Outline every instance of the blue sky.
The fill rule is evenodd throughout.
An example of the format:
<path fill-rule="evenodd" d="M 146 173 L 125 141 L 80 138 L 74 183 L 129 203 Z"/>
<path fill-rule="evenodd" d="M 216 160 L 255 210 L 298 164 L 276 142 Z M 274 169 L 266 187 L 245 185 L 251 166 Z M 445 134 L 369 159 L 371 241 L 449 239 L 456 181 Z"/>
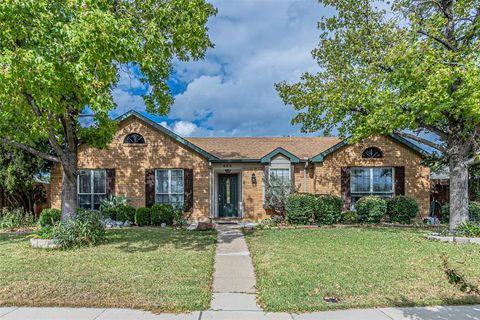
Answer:
<path fill-rule="evenodd" d="M 299 127 L 290 125 L 290 120 L 296 114 L 291 108 L 284 105 L 274 88 L 274 84 L 282 80 L 289 82 L 298 81 L 302 72 L 316 72 L 318 68 L 310 53 L 318 44 L 317 22 L 322 15 L 331 15 L 331 10 L 325 8 L 315 0 L 210 0 L 218 10 L 218 15 L 210 19 L 208 24 L 210 37 L 216 47 L 207 51 L 205 60 L 186 62 L 175 61 L 170 86 L 174 94 L 175 102 L 168 116 L 154 119 L 183 136 L 268 136 L 301 135 Z M 114 114 L 121 114 L 131 109 L 144 112 L 145 106 L 141 96 L 147 89 L 137 79 L 134 72 L 121 72 L 118 86 L 113 92 L 118 107 Z"/>

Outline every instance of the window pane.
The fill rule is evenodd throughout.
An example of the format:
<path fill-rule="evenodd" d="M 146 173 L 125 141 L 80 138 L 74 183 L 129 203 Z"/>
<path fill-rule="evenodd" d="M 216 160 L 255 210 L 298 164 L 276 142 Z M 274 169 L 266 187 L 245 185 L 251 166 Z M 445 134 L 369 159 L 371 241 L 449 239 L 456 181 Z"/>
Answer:
<path fill-rule="evenodd" d="M 351 175 L 352 176 L 351 181 L 351 191 L 354 192 L 370 192 L 370 171 L 369 169 L 361 168 L 352 168 Z"/>
<path fill-rule="evenodd" d="M 97 171 L 93 171 L 94 183 L 94 193 L 98 193 L 105 194 L 106 192 L 106 172 L 103 170 L 99 170 Z"/>
<path fill-rule="evenodd" d="M 157 170 L 157 174 L 156 189 L 156 193 L 168 193 L 168 170 Z"/>
<path fill-rule="evenodd" d="M 183 183 L 184 185 L 183 177 L 183 170 L 171 170 L 171 193 L 182 193 L 183 195 L 184 189 Z"/>
<path fill-rule="evenodd" d="M 90 210 L 92 209 L 92 205 L 91 201 L 92 199 L 91 195 L 79 195 L 78 198 L 79 203 L 79 207 L 86 210 Z"/>
<path fill-rule="evenodd" d="M 78 193 L 91 193 L 91 171 L 85 171 L 85 172 L 80 174 L 78 178 L 79 180 L 79 188 Z"/>
<path fill-rule="evenodd" d="M 391 192 L 393 189 L 393 180 L 392 169 L 390 168 L 373 168 L 373 191 L 376 192 Z"/>
<path fill-rule="evenodd" d="M 271 168 L 270 171 L 270 175 L 272 184 L 278 183 L 282 185 L 283 185 L 290 182 L 290 170 L 288 169 L 282 169 L 274 168 L 276 169 Z"/>
<path fill-rule="evenodd" d="M 181 206 L 183 204 L 184 196 L 183 194 L 179 195 L 171 195 L 170 198 L 170 204 L 172 204 L 174 206 Z"/>
<path fill-rule="evenodd" d="M 156 197 L 156 203 L 169 203 L 169 196 L 166 194 L 157 194 Z"/>
<path fill-rule="evenodd" d="M 100 210 L 100 205 L 102 200 L 106 198 L 106 195 L 94 195 L 94 200 L 93 209 L 96 210 Z"/>

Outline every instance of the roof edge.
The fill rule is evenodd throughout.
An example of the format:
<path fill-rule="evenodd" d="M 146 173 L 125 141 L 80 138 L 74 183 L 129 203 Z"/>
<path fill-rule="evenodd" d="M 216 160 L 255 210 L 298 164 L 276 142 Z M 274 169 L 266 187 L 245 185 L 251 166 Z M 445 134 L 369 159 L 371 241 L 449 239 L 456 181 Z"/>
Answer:
<path fill-rule="evenodd" d="M 396 141 L 410 149 L 414 151 L 423 157 L 427 157 L 427 152 L 420 147 L 411 142 L 397 134 L 390 134 L 388 135 L 384 135 Z M 319 163 L 323 162 L 324 158 L 330 154 L 343 147 L 344 146 L 350 144 L 346 141 L 352 136 L 349 136 L 340 142 L 319 154 L 315 156 L 310 159 L 313 163 Z"/>
<path fill-rule="evenodd" d="M 273 157 L 277 155 L 281 154 L 285 156 L 289 159 L 291 163 L 298 163 L 300 162 L 300 158 L 299 158 L 293 154 L 281 147 L 277 147 L 277 148 L 267 154 L 260 159 L 261 163 L 270 163 Z"/>
<path fill-rule="evenodd" d="M 157 130 L 175 140 L 181 144 L 194 151 L 200 154 L 209 160 L 218 160 L 219 158 L 213 155 L 192 143 L 191 142 L 159 124 L 138 112 L 134 110 L 130 110 L 114 119 L 121 122 L 126 120 L 132 117 L 135 117 L 145 122 Z"/>

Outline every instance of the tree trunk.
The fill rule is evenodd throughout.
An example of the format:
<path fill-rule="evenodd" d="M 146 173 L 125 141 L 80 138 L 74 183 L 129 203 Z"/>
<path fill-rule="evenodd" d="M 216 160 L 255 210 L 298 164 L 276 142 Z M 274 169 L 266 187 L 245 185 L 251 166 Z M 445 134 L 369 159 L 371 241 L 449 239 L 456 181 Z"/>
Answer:
<path fill-rule="evenodd" d="M 76 218 L 78 204 L 77 199 L 77 183 L 78 175 L 77 160 L 77 156 L 76 152 L 66 152 L 66 163 L 62 163 L 62 183 L 61 206 L 61 217 L 63 221 Z"/>
<path fill-rule="evenodd" d="M 449 229 L 452 233 L 461 224 L 468 221 L 469 217 L 468 207 L 469 203 L 469 191 L 468 189 L 469 173 L 466 157 L 456 155 L 452 155 L 449 162 L 450 174 L 450 214 Z"/>

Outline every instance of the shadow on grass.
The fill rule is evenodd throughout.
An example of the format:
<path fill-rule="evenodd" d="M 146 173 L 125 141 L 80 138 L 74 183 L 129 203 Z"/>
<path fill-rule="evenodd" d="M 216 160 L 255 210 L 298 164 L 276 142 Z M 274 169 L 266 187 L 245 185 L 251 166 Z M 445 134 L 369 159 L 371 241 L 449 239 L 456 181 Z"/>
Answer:
<path fill-rule="evenodd" d="M 466 296 L 468 297 L 450 298 L 442 299 L 440 304 L 443 306 L 424 308 L 417 308 L 413 306 L 419 306 L 419 301 L 415 302 L 404 297 L 389 300 L 392 306 L 402 308 L 397 311 L 404 319 L 421 320 L 425 319 L 432 320 L 448 320 L 452 319 L 459 320 L 480 320 L 480 306 L 477 305 L 473 306 L 466 306 L 480 303 L 480 297 L 476 296 Z"/>
<path fill-rule="evenodd" d="M 193 231 L 175 230 L 168 228 L 145 227 L 139 228 L 133 228 L 110 230 L 107 235 L 107 244 L 117 246 L 115 247 L 127 253 L 142 252 L 151 252 L 157 250 L 162 246 L 171 245 L 177 249 L 203 251 L 216 242 L 215 232 L 207 231 L 202 232 L 198 231 Z"/>

